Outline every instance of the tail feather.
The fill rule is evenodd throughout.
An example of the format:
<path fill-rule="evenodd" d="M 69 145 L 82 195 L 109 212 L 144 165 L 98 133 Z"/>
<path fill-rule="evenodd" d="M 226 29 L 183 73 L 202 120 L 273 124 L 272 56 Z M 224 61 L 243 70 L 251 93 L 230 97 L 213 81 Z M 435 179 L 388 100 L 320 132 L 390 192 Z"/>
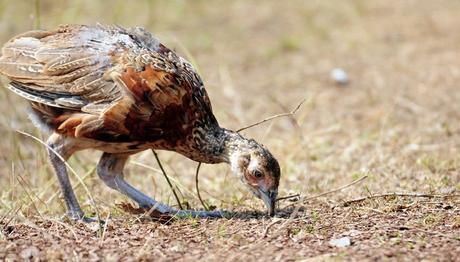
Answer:
<path fill-rule="evenodd" d="M 58 107 L 58 104 L 56 103 L 54 99 L 45 97 L 43 92 L 38 92 L 34 90 L 30 89 L 27 88 L 22 85 L 12 82 L 6 87 L 15 93 L 28 100 L 33 102 L 40 103 L 44 104 L 49 106 Z"/>

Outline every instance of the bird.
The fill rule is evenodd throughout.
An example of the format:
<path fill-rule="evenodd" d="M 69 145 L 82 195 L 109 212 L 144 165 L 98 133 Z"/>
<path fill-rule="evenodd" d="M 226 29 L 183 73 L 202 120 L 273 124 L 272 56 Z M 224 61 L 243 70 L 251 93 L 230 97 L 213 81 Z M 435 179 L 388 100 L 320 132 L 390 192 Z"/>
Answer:
<path fill-rule="evenodd" d="M 108 187 L 118 191 L 136 202 L 142 208 L 152 208 L 163 214 L 209 218 L 222 217 L 221 211 L 178 210 L 148 196 L 134 187 L 125 180 L 123 170 L 130 156 L 145 150 L 162 150 L 173 151 L 195 161 L 209 164 L 228 163 L 232 171 L 250 191 L 265 204 L 269 215 L 274 216 L 280 177 L 280 166 L 267 147 L 234 131 L 221 127 L 213 113 L 211 103 L 203 82 L 192 64 L 161 43 L 158 39 L 142 27 L 127 28 L 117 25 L 62 25 L 53 30 L 32 30 L 16 36 L 3 45 L 0 61 L 0 73 L 9 80 L 8 89 L 27 100 L 30 120 L 47 135 L 46 148 L 52 168 L 58 179 L 67 210 L 66 215 L 75 220 L 82 220 L 86 217 L 78 202 L 69 180 L 66 162 L 75 152 L 88 149 L 103 151 L 95 170 L 97 175 Z"/>

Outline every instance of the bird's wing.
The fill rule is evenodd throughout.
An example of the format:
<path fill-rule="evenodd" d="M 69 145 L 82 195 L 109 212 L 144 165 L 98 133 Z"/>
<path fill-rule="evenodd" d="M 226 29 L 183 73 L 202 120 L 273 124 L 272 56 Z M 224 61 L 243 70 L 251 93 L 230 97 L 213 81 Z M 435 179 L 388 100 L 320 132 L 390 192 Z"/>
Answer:
<path fill-rule="evenodd" d="M 197 103 L 207 111 L 211 112 L 210 104 L 200 79 L 190 63 L 159 43 L 157 39 L 141 28 L 125 29 L 118 27 L 110 28 L 99 26 L 93 27 L 92 26 L 61 26 L 57 31 L 32 31 L 13 38 L 3 47 L 0 59 L 0 73 L 7 76 L 11 81 L 10 89 L 29 100 L 37 103 L 92 115 L 103 121 L 105 129 L 112 129 L 125 134 L 130 132 L 127 122 L 134 123 L 142 120 L 160 123 L 168 108 L 177 108 L 182 111 L 191 103 Z M 84 120 L 68 121 L 70 123 L 79 123 Z M 90 129 L 94 130 L 99 127 L 93 125 Z"/>
<path fill-rule="evenodd" d="M 17 36 L 4 45 L 0 62 L 0 72 L 12 81 L 11 89 L 29 100 L 61 108 L 82 110 L 115 101 L 122 96 L 122 90 L 117 82 L 117 78 L 123 69 L 120 54 L 127 53 L 135 53 L 143 47 L 127 34 L 119 30 L 100 27 L 74 26 L 63 26 L 54 32 L 44 31 L 33 31 Z"/>

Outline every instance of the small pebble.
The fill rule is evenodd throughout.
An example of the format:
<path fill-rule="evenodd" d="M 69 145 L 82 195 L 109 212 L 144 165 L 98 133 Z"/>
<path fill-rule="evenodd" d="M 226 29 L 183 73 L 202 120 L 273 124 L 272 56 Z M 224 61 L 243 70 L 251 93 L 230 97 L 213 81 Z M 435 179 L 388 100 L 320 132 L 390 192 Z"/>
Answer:
<path fill-rule="evenodd" d="M 343 238 L 335 239 L 331 239 L 329 242 L 330 245 L 336 247 L 347 247 L 351 245 L 351 242 L 349 237 L 341 237 Z"/>
<path fill-rule="evenodd" d="M 348 76 L 346 72 L 342 69 L 340 68 L 336 68 L 332 70 L 330 74 L 331 78 L 338 84 L 343 85 L 347 85 L 349 82 Z"/>

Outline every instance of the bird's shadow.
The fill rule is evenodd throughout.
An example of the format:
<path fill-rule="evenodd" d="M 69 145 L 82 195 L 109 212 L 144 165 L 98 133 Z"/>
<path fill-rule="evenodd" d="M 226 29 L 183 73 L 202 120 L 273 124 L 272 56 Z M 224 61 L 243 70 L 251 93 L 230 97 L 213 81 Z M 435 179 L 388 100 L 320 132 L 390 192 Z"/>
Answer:
<path fill-rule="evenodd" d="M 223 217 L 219 218 L 214 218 L 216 219 L 220 219 L 224 218 L 229 219 L 248 220 L 268 218 L 272 218 L 265 212 L 253 210 L 246 210 L 244 211 L 227 212 L 227 215 Z M 297 218 L 303 216 L 307 210 L 306 208 L 302 207 L 301 207 L 297 209 L 292 207 L 287 207 L 289 208 L 278 209 L 275 214 L 274 218 L 283 218 L 281 219 Z"/>
<path fill-rule="evenodd" d="M 168 224 L 172 223 L 174 221 L 182 220 L 190 218 L 193 219 L 205 219 L 214 220 L 225 219 L 248 220 L 272 218 L 266 212 L 254 210 L 234 211 L 215 210 L 211 211 L 192 211 L 190 212 L 202 213 L 209 213 L 209 216 L 206 215 L 194 217 L 193 215 L 187 216 L 179 216 L 172 214 L 162 214 L 158 212 L 154 212 L 145 209 L 133 207 L 132 205 L 128 204 L 118 205 L 126 212 L 132 214 L 141 215 L 139 220 L 148 220 Z M 297 208 L 292 206 L 279 209 L 277 209 L 274 218 L 280 218 L 284 219 L 297 218 L 303 216 L 307 210 L 305 207 L 299 207 Z"/>

